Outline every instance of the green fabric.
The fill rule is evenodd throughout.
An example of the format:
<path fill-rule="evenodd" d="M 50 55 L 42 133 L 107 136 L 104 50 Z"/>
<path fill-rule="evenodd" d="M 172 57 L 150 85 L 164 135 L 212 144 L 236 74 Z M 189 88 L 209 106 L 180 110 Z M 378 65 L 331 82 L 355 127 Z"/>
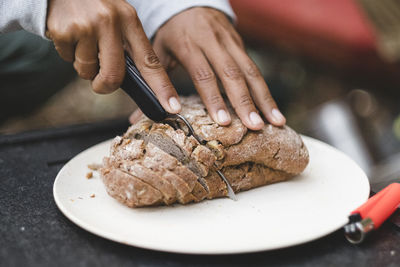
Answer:
<path fill-rule="evenodd" d="M 12 116 L 25 114 L 31 111 L 45 101 L 56 92 L 60 90 L 71 80 L 74 75 L 72 64 L 63 61 L 58 55 L 51 42 L 49 42 L 39 37 L 24 31 L 16 32 L 0 35 L 0 122 Z"/>

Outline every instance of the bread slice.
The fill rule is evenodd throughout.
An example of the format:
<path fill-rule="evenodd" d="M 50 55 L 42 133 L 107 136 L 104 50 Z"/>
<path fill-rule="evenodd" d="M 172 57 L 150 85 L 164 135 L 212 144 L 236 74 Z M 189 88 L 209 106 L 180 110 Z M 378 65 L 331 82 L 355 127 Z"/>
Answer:
<path fill-rule="evenodd" d="M 105 160 L 103 168 L 101 170 L 101 176 L 104 183 L 106 187 L 107 193 L 111 196 L 129 207 L 134 207 L 147 206 L 158 205 L 162 204 L 162 195 L 160 192 L 149 185 L 134 177 L 126 173 L 119 169 L 107 164 L 107 160 Z"/>
<path fill-rule="evenodd" d="M 224 173 L 236 193 L 263 185 L 286 180 L 302 172 L 308 164 L 308 152 L 299 135 L 288 126 L 278 127 L 267 124 L 259 131 L 249 131 L 232 112 L 232 124 L 227 127 L 222 127 L 212 121 L 198 97 L 183 98 L 183 108 L 182 113 L 194 127 L 197 134 L 203 139 L 207 141 L 206 145 L 201 145 L 191 136 L 185 135 L 185 127 L 181 125 L 182 129 L 175 129 L 168 124 L 160 123 L 155 123 L 143 116 L 139 122 L 131 126 L 122 137 L 116 137 L 111 147 L 110 157 L 105 159 L 105 166 L 110 170 L 103 175 L 102 171 L 103 180 L 110 195 L 127 205 L 131 207 L 178 203 L 184 204 L 228 195 L 226 185 L 216 172 L 216 168 Z M 128 190 L 130 196 L 129 200 L 123 187 L 127 186 L 127 182 L 140 184 L 142 189 L 146 188 L 147 197 L 134 195 Z M 120 185 L 119 190 L 116 185 Z"/>
<path fill-rule="evenodd" d="M 216 159 L 214 153 L 206 147 L 199 144 L 193 136 L 186 136 L 185 132 L 179 129 L 176 130 L 167 124 L 155 123 L 149 126 L 149 120 L 141 120 L 138 124 L 130 128 L 125 136 L 127 138 L 133 138 L 147 142 L 155 145 L 178 160 L 187 167 L 200 178 L 205 177 L 208 173 L 210 167 L 212 166 Z"/>
<path fill-rule="evenodd" d="M 120 137 L 116 137 L 113 142 L 111 148 L 110 157 L 105 158 L 106 164 L 108 168 L 116 168 L 131 176 L 161 193 L 163 203 L 167 205 L 176 202 L 184 204 L 194 201 L 200 201 L 207 196 L 207 191 L 197 182 L 197 176 L 184 166 L 176 159 L 151 143 L 146 144 L 143 140 L 129 139 Z M 135 207 L 141 204 L 135 203 Z"/>

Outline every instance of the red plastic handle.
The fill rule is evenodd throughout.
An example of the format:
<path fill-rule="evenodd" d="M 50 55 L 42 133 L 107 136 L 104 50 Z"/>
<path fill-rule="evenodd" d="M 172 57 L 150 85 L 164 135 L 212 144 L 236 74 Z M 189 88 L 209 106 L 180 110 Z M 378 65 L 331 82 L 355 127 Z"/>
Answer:
<path fill-rule="evenodd" d="M 393 183 L 388 186 L 372 197 L 364 204 L 354 211 L 353 210 L 352 214 L 359 213 L 362 218 L 364 219 L 368 217 L 374 222 L 374 227 L 375 229 L 379 227 L 397 208 L 400 204 L 400 183 Z"/>
<path fill-rule="evenodd" d="M 370 198 L 362 205 L 352 212 L 351 214 L 360 214 L 361 218 L 363 219 L 367 217 L 367 215 L 370 211 L 376 204 L 386 193 L 389 189 L 390 185 L 388 186 L 387 186 L 376 194 Z"/>

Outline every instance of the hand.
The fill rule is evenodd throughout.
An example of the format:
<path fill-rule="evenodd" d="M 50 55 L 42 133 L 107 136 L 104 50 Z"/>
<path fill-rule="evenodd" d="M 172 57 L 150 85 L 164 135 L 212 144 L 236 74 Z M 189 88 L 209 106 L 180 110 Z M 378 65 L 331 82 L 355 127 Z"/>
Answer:
<path fill-rule="evenodd" d="M 159 29 L 155 37 L 153 47 L 165 68 L 173 65 L 175 60 L 182 64 L 188 71 L 200 96 L 205 104 L 212 118 L 221 125 L 229 125 L 231 119 L 218 87 L 216 78 L 220 79 L 230 102 L 243 123 L 250 129 L 257 130 L 262 128 L 264 123 L 258 113 L 256 106 L 260 110 L 266 119 L 271 123 L 278 126 L 284 125 L 286 121 L 282 114 L 278 110 L 277 106 L 270 93 L 268 87 L 255 63 L 250 59 L 245 50 L 242 40 L 232 25 L 224 14 L 216 10 L 209 8 L 195 7 L 182 12 L 173 17 Z"/>
<path fill-rule="evenodd" d="M 92 81 L 93 90 L 98 93 L 110 93 L 118 89 L 123 80 L 125 72 L 124 48 L 128 52 L 135 62 L 143 77 L 155 92 L 163 107 L 170 113 L 178 113 L 181 109 L 178 96 L 165 71 L 144 32 L 140 21 L 134 8 L 124 0 L 49 0 L 46 37 L 52 39 L 59 54 L 64 60 L 72 62 L 76 70 L 81 77 Z"/>

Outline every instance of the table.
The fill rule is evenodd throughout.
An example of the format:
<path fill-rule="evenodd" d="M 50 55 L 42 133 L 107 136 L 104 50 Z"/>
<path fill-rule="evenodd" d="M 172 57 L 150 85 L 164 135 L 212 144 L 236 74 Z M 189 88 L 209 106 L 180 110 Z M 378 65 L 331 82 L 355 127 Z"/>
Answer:
<path fill-rule="evenodd" d="M 250 254 L 210 256 L 187 255 L 159 252 L 132 247 L 107 240 L 96 236 L 81 229 L 67 219 L 58 209 L 53 199 L 52 188 L 55 177 L 63 165 L 78 153 L 93 145 L 122 133 L 128 126 L 128 122 L 124 119 L 24 133 L 13 135 L 0 135 L 0 266 L 126 266 L 130 265 L 139 266 L 282 266 L 400 266 L 400 230 L 388 222 L 370 236 L 366 242 L 358 246 L 348 244 L 341 229 L 323 238 L 306 244 L 284 249 Z"/>

